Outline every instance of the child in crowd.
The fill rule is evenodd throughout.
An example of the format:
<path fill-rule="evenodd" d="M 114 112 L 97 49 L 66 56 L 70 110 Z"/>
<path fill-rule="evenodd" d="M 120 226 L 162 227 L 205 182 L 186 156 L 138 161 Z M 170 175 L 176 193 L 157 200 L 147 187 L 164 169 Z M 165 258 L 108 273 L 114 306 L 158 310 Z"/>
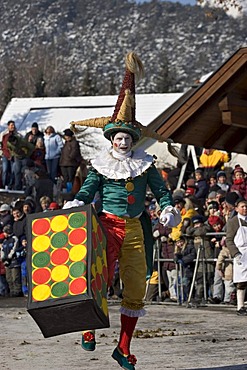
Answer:
<path fill-rule="evenodd" d="M 222 232 L 224 225 L 222 218 L 216 215 L 210 215 L 207 220 L 208 224 L 212 227 L 211 231 L 215 233 L 212 237 L 210 241 L 212 247 L 214 251 L 214 258 L 218 258 L 219 255 L 221 251 L 221 245 L 222 235 L 218 233 Z M 217 269 L 215 269 L 214 274 L 214 283 L 213 287 L 212 296 L 209 297 L 209 302 L 215 304 L 221 303 L 223 296 L 223 281 L 222 276 Z"/>
<path fill-rule="evenodd" d="M 226 173 L 223 171 L 218 171 L 217 174 L 217 184 L 221 190 L 222 189 L 224 192 L 228 192 L 230 188 L 230 186 L 227 182 L 227 180 Z"/>
<path fill-rule="evenodd" d="M 16 253 L 19 246 L 18 239 L 13 233 L 13 227 L 10 225 L 6 225 L 3 229 L 4 236 L 5 238 L 2 245 L 1 256 L 2 262 L 4 263 L 6 270 L 6 278 L 9 288 L 11 297 L 18 297 L 22 296 L 21 283 L 21 271 L 20 264 L 17 257 Z"/>
<path fill-rule="evenodd" d="M 37 139 L 34 151 L 33 152 L 31 158 L 34 162 L 35 165 L 39 168 L 45 171 L 46 171 L 45 152 L 44 142 L 42 138 L 41 137 Z"/>
<path fill-rule="evenodd" d="M 195 178 L 196 182 L 195 183 L 196 191 L 194 196 L 203 203 L 204 203 L 206 198 L 208 194 L 208 185 L 206 180 L 204 177 L 204 173 L 202 168 L 197 168 L 195 171 Z"/>
<path fill-rule="evenodd" d="M 192 226 L 187 227 L 186 233 L 188 236 L 193 237 L 195 249 L 197 254 L 200 253 L 200 260 L 203 256 L 206 260 L 209 258 L 214 258 L 214 251 L 210 243 L 209 237 L 205 235 L 212 230 L 210 225 L 204 223 L 204 217 L 200 215 L 192 217 Z M 203 278 L 203 266 L 202 262 L 199 262 L 196 278 L 196 287 L 195 298 L 198 303 L 203 302 L 205 293 L 204 291 Z M 214 278 L 214 266 L 213 262 L 206 262 L 205 265 L 206 286 L 207 290 L 206 295 L 211 294 L 207 292 L 213 291 L 212 290 Z"/>
<path fill-rule="evenodd" d="M 175 249 L 174 253 L 175 257 L 174 260 L 177 264 L 182 266 L 182 278 L 180 275 L 180 284 L 182 285 L 183 289 L 184 300 L 185 302 L 188 298 L 191 286 L 194 270 L 195 264 L 194 260 L 196 257 L 196 250 L 193 243 L 192 239 L 188 240 L 185 236 L 180 235 L 178 238 L 175 242 Z"/>
<path fill-rule="evenodd" d="M 20 238 L 20 244 L 21 244 L 16 253 L 16 255 L 19 261 L 21 269 L 21 273 L 22 291 L 23 294 L 26 298 L 28 295 L 27 274 L 27 266 L 26 262 L 27 248 L 27 240 L 26 236 L 24 236 Z"/>
<path fill-rule="evenodd" d="M 225 237 L 223 237 L 221 243 L 222 248 L 219 254 L 216 265 L 216 271 L 218 271 L 218 273 L 222 278 L 224 285 L 224 296 L 223 303 L 225 304 L 229 304 L 236 305 L 236 288 L 233 282 L 233 265 L 232 261 L 228 261 L 229 259 L 231 260 L 231 256 L 229 250 L 226 246 L 225 241 Z"/>
<path fill-rule="evenodd" d="M 0 296 L 7 296 L 9 291 L 7 282 L 6 277 L 6 271 L 3 261 L 2 263 L 1 254 L 0 256 Z M 3 241 L 4 239 L 4 233 L 1 232 L 0 235 L 0 249 L 1 251 Z"/>
<path fill-rule="evenodd" d="M 247 200 L 247 178 L 243 169 L 243 168 L 238 165 L 236 165 L 234 171 L 233 179 L 233 183 L 231 187 L 230 191 L 236 191 L 239 195 L 240 196 Z"/>

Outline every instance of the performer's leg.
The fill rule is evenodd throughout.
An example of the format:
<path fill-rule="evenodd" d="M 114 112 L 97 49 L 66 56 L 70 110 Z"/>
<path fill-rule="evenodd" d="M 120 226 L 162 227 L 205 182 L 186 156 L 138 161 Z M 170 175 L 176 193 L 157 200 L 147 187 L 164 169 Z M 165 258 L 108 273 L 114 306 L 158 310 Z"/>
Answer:
<path fill-rule="evenodd" d="M 124 284 L 123 298 L 120 311 L 121 313 L 121 329 L 119 341 L 117 348 L 113 352 L 112 356 L 124 369 L 135 370 L 136 357 L 130 354 L 130 345 L 134 330 L 139 317 L 145 315 L 143 299 L 145 294 L 146 284 L 146 262 L 143 235 L 141 225 L 138 219 L 126 219 L 126 232 L 124 242 L 121 248 L 119 255 L 120 276 Z"/>
<path fill-rule="evenodd" d="M 114 275 L 116 260 L 118 259 L 118 255 L 125 233 L 124 231 L 125 227 L 125 221 L 113 215 L 102 214 L 100 217 L 101 222 L 104 228 L 107 235 L 107 255 L 108 277 L 108 284 L 110 287 Z M 96 347 L 95 331 L 89 330 L 82 332 L 82 338 L 81 345 L 84 350 L 89 351 L 94 351 Z"/>

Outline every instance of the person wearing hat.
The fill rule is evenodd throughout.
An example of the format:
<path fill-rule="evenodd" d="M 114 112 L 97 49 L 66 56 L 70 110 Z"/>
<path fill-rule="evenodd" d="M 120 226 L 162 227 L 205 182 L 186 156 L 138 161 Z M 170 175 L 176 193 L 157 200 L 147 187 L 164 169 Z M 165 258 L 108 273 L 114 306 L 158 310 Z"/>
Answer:
<path fill-rule="evenodd" d="M 1 250 L 1 259 L 5 266 L 6 272 L 6 278 L 9 288 L 11 297 L 17 297 L 22 296 L 21 279 L 21 271 L 20 264 L 16 255 L 19 245 L 18 239 L 13 233 L 13 228 L 10 224 L 3 227 L 4 238 Z"/>
<path fill-rule="evenodd" d="M 64 182 L 64 187 L 67 187 L 67 190 L 71 189 L 75 177 L 76 171 L 82 160 L 79 143 L 74 136 L 74 132 L 69 129 L 65 129 L 64 131 L 64 135 L 65 143 L 61 151 L 61 154 L 59 163 L 63 178 Z"/>
<path fill-rule="evenodd" d="M 204 257 L 206 261 L 208 258 L 213 259 L 214 257 L 214 251 L 211 246 L 209 237 L 205 235 L 212 230 L 210 225 L 204 222 L 205 220 L 202 215 L 197 215 L 192 218 L 192 226 L 190 226 L 186 229 L 186 233 L 189 237 L 193 237 L 194 243 L 195 248 L 197 253 L 201 252 L 200 258 Z M 203 303 L 204 299 L 204 289 L 203 264 L 199 261 L 198 269 L 196 275 L 196 280 L 195 299 L 197 303 Z M 214 263 L 205 262 L 205 267 L 206 289 L 208 296 L 213 293 L 214 275 Z"/>
<path fill-rule="evenodd" d="M 103 127 L 104 136 L 111 142 L 111 147 L 105 150 L 91 162 L 92 166 L 84 183 L 72 202 L 66 208 L 76 205 L 91 203 L 97 191 L 99 192 L 102 206 L 100 216 L 100 220 L 105 230 L 107 237 L 107 245 L 108 283 L 110 287 L 113 277 L 116 260 L 119 261 L 121 279 L 124 287 L 120 313 L 121 328 L 119 342 L 112 355 L 112 356 L 123 369 L 135 370 L 136 357 L 130 354 L 130 344 L 135 327 L 139 318 L 145 314 L 143 300 L 146 288 L 146 275 L 151 276 L 152 247 L 153 243 L 151 223 L 149 218 L 145 213 L 145 201 L 147 186 L 149 186 L 161 209 L 160 221 L 166 225 L 175 226 L 181 221 L 180 212 L 173 207 L 173 200 L 169 191 L 154 164 L 154 158 L 146 153 L 141 149 L 133 150 L 133 145 L 139 141 L 141 135 L 147 135 L 147 130 L 135 118 L 135 76 L 141 75 L 143 71 L 142 63 L 135 53 L 131 51 L 126 58 L 126 71 L 121 90 L 116 105 L 115 110 L 112 117 L 101 118 L 76 122 L 71 123 L 75 125 Z M 95 338 L 92 332 L 82 335 L 82 345 L 84 349 L 95 350 Z M 146 248 L 148 243 L 150 249 L 145 252 L 144 237 Z M 154 137 L 161 139 L 156 133 L 152 133 Z M 147 272 L 146 256 L 149 264 Z"/>
<path fill-rule="evenodd" d="M 238 165 L 236 165 L 234 170 L 233 179 L 233 183 L 231 187 L 230 191 L 233 191 L 238 192 L 239 196 L 244 197 L 242 198 L 247 199 L 247 178 L 243 168 Z"/>
<path fill-rule="evenodd" d="M 235 204 L 239 196 L 237 193 L 233 191 L 234 192 L 228 192 L 225 197 L 225 205 L 224 212 L 223 214 L 226 222 L 230 219 L 237 215 L 237 213 L 235 209 Z"/>
<path fill-rule="evenodd" d="M 13 225 L 14 219 L 13 221 L 13 216 L 11 214 L 11 207 L 7 204 L 2 204 L 0 207 L 0 231 L 2 230 L 4 226 L 9 225 L 7 224 Z"/>
<path fill-rule="evenodd" d="M 201 168 L 197 168 L 195 171 L 195 192 L 194 196 L 202 203 L 204 203 L 208 193 L 208 186 L 207 182 L 204 177 L 203 169 Z"/>
<path fill-rule="evenodd" d="M 191 219 L 198 214 L 193 205 L 193 204 L 189 198 L 184 198 L 176 195 L 172 197 L 176 208 L 180 211 L 181 217 L 181 222 L 177 226 L 172 228 L 172 232 L 170 233 L 170 237 L 175 241 L 181 233 L 185 233 L 187 227 L 191 225 Z"/>
<path fill-rule="evenodd" d="M 182 269 L 182 281 L 181 281 L 183 290 L 184 302 L 188 299 L 189 294 L 193 276 L 195 264 L 194 261 L 196 257 L 196 250 L 193 242 L 191 239 L 187 239 L 184 235 L 180 234 L 175 241 L 175 249 L 174 253 L 175 257 L 174 260 L 176 264 L 181 265 Z"/>
<path fill-rule="evenodd" d="M 247 286 L 247 200 L 241 197 L 240 196 L 235 203 L 237 215 L 232 218 L 228 220 L 226 234 L 226 245 L 230 252 L 231 256 L 233 259 L 233 281 L 237 287 L 237 314 L 240 316 L 247 316 L 247 310 L 244 305 L 245 297 L 245 293 Z"/>
<path fill-rule="evenodd" d="M 27 132 L 26 136 L 25 134 L 25 139 L 29 142 L 36 146 L 36 143 L 38 139 L 42 139 L 42 142 L 44 138 L 44 134 L 39 130 L 39 127 L 37 122 L 33 122 L 31 126 L 31 131 Z"/>
<path fill-rule="evenodd" d="M 227 182 L 227 179 L 225 171 L 221 171 L 223 170 L 217 172 L 217 184 L 221 190 L 225 191 L 223 192 L 228 192 L 230 188 L 230 186 Z"/>

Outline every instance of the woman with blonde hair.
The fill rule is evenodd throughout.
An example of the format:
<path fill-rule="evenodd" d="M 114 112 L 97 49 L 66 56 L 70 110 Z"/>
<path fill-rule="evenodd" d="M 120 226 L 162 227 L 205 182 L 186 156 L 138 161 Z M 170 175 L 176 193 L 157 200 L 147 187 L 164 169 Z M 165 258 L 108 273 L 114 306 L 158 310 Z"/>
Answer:
<path fill-rule="evenodd" d="M 56 178 L 58 174 L 58 166 L 62 148 L 63 147 L 63 143 L 61 138 L 59 134 L 56 133 L 54 128 L 52 127 L 54 126 L 48 126 L 45 130 L 44 140 L 45 150 L 45 157 L 47 169 L 49 176 L 54 183 Z"/>

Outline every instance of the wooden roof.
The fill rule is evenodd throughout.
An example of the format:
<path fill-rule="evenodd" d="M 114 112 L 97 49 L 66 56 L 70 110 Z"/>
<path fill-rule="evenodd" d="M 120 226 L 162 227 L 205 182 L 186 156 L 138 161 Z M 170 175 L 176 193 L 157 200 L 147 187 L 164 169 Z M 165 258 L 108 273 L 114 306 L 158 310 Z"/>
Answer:
<path fill-rule="evenodd" d="M 188 144 L 202 147 L 220 149 L 226 151 L 247 154 L 247 47 L 240 49 L 234 54 L 214 73 L 202 84 L 192 88 L 152 122 L 148 127 L 151 128 L 166 138 L 172 138 L 174 142 Z"/>

